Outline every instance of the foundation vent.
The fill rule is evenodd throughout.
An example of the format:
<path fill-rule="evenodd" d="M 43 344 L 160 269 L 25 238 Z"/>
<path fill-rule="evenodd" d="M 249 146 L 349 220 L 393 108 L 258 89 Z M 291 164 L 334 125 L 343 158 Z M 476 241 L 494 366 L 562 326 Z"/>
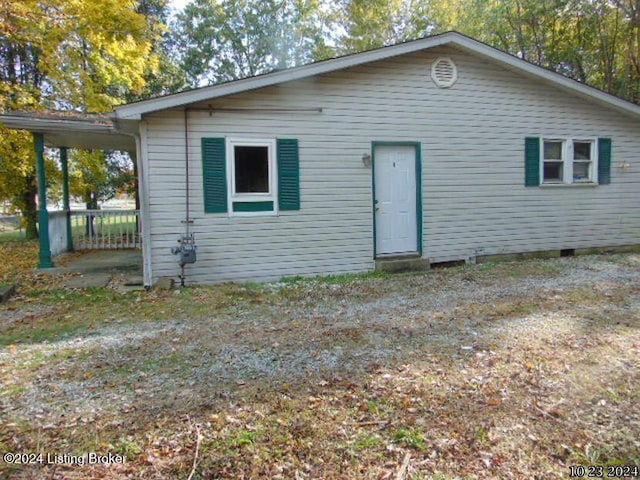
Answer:
<path fill-rule="evenodd" d="M 447 57 L 438 57 L 433 63 L 431 69 L 431 75 L 432 79 L 437 86 L 441 88 L 448 88 L 454 85 L 457 80 L 457 68 L 453 61 Z"/>

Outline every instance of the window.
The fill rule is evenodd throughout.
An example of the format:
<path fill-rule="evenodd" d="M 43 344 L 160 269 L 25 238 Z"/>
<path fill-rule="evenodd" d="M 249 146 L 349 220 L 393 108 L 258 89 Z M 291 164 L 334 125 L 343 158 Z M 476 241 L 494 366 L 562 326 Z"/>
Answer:
<path fill-rule="evenodd" d="M 585 141 L 573 141 L 573 182 L 587 182 L 592 181 L 593 175 L 594 144 L 595 142 Z"/>
<path fill-rule="evenodd" d="M 543 152 L 541 170 L 542 184 L 561 184 L 594 183 L 597 170 L 595 165 L 597 158 L 594 140 L 562 139 L 543 139 Z"/>
<path fill-rule="evenodd" d="M 256 193 L 270 193 L 269 156 L 269 148 L 266 146 L 234 146 L 234 187 L 233 191 L 235 194 Z"/>
<path fill-rule="evenodd" d="M 275 142 L 270 140 L 254 140 L 230 139 L 227 143 L 230 178 L 229 185 L 231 211 L 235 214 L 276 213 L 276 186 L 274 180 L 276 174 L 275 163 Z"/>
<path fill-rule="evenodd" d="M 231 215 L 273 215 L 283 211 L 300 210 L 300 184 L 298 139 L 256 140 L 213 138 L 202 138 L 202 164 L 204 207 L 205 213 L 227 213 Z"/>
<path fill-rule="evenodd" d="M 607 185 L 611 183 L 612 138 L 554 138 L 526 137 L 524 144 L 524 187 L 537 187 L 541 185 Z"/>
<path fill-rule="evenodd" d="M 544 140 L 543 159 L 543 181 L 546 183 L 562 183 L 564 178 L 563 165 L 563 158 L 564 142 L 560 141 L 554 141 Z"/>

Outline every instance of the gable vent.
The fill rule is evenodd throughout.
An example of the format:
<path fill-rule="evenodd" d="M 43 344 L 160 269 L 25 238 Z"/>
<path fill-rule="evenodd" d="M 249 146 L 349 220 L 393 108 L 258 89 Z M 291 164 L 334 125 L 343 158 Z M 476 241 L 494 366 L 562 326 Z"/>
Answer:
<path fill-rule="evenodd" d="M 457 69 L 453 61 L 447 57 L 439 57 L 433 63 L 431 69 L 431 75 L 432 79 L 437 86 L 441 88 L 448 88 L 455 84 L 457 77 Z"/>

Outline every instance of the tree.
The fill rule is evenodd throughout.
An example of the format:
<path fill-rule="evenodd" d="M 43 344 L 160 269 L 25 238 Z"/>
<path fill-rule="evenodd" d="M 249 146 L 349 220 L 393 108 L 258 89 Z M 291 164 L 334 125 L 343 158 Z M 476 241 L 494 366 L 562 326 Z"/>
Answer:
<path fill-rule="evenodd" d="M 128 156 L 116 151 L 99 151 L 73 150 L 69 159 L 69 170 L 70 192 L 73 196 L 80 197 L 86 204 L 86 209 L 98 209 L 98 203 L 109 200 L 119 193 L 135 193 L 131 186 L 134 182 L 134 177 L 132 165 Z"/>
<path fill-rule="evenodd" d="M 187 76 L 179 64 L 174 35 L 168 26 L 170 14 L 169 0 L 138 0 L 136 11 L 147 19 L 148 28 L 155 36 L 156 40 L 152 45 L 152 52 L 157 60 L 157 64 L 149 64 L 145 75 L 145 87 L 140 91 L 130 91 L 126 96 L 127 103 L 181 91 L 188 87 Z"/>
<path fill-rule="evenodd" d="M 176 46 L 181 52 L 182 66 L 192 86 L 216 83 L 255 75 L 277 69 L 282 69 L 320 59 L 327 58 L 333 52 L 327 45 L 324 31 L 331 13 L 322 8 L 326 5 L 320 0 L 193 0 L 178 17 L 174 25 Z"/>
<path fill-rule="evenodd" d="M 340 41 L 341 51 L 348 53 L 359 52 L 416 38 L 425 34 L 426 26 L 423 21 L 423 8 L 416 2 L 404 0 L 344 0 L 341 4 L 341 21 L 344 27 L 345 34 Z"/>
<path fill-rule="evenodd" d="M 37 237 L 36 222 L 36 197 L 37 191 L 34 165 L 34 159 L 31 136 L 26 132 L 19 132 L 0 127 L 0 179 L 0 200 L 10 200 L 12 205 L 17 211 L 22 212 L 25 223 L 27 239 Z"/>
<path fill-rule="evenodd" d="M 66 0 L 22 0 L 0 2 L 0 110 L 24 110 L 37 111 L 50 108 L 100 112 L 109 110 L 128 94 L 142 92 L 147 82 L 147 75 L 158 67 L 158 58 L 152 48 L 157 37 L 144 14 L 136 12 L 133 3 L 127 0 L 94 0 L 90 2 L 70 2 Z M 27 222 L 28 239 L 35 237 L 35 172 L 31 138 L 23 132 L 13 132 L 3 128 L 0 134 L 0 170 L 2 174 L 0 189 L 0 200 L 9 200 L 21 211 Z"/>

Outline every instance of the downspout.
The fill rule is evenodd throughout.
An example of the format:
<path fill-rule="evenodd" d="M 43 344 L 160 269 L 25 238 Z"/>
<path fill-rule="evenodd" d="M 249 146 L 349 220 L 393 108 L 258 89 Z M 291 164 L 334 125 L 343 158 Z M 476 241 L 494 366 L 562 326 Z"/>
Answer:
<path fill-rule="evenodd" d="M 188 117 L 188 108 L 184 107 L 184 131 L 185 153 L 185 219 L 181 222 L 185 224 L 185 234 L 178 240 L 179 246 L 171 249 L 173 255 L 178 255 L 181 274 L 179 275 L 181 288 L 185 286 L 185 265 L 195 263 L 196 259 L 196 249 L 195 240 L 190 228 L 192 221 L 190 217 L 190 193 L 189 170 L 189 140 Z"/>
<path fill-rule="evenodd" d="M 133 136 L 136 142 L 136 157 L 139 162 L 138 167 L 140 191 L 142 233 L 143 241 L 142 245 L 143 253 L 144 282 L 145 288 L 150 288 L 153 284 L 153 277 L 151 261 L 151 243 L 150 227 L 147 216 L 149 211 L 148 190 L 149 183 L 147 163 L 147 126 L 143 119 L 139 124 L 139 133 L 137 134 L 118 129 L 117 121 L 113 121 L 113 128 L 120 133 Z M 193 222 L 190 216 L 190 187 L 189 176 L 188 111 L 185 107 L 184 112 L 185 162 L 185 174 L 186 190 L 185 201 L 186 219 L 181 222 L 186 224 L 185 229 L 186 233 L 179 241 L 180 247 L 170 249 L 172 253 L 180 255 L 181 278 L 181 287 L 185 282 L 184 268 L 186 263 L 195 263 L 196 255 L 196 248 L 193 235 L 190 231 L 190 227 Z"/>
<path fill-rule="evenodd" d="M 150 223 L 148 218 L 149 210 L 148 188 L 149 184 L 147 160 L 148 155 L 147 148 L 147 128 L 146 121 L 140 118 L 137 127 L 137 132 L 128 131 L 119 127 L 117 115 L 115 112 L 110 115 L 112 122 L 112 131 L 135 138 L 134 139 L 136 148 L 135 157 L 135 164 L 137 168 L 137 185 L 136 208 L 139 206 L 142 240 L 143 280 L 145 289 L 150 289 L 153 285 L 153 276 L 151 260 L 151 244 Z"/>
<path fill-rule="evenodd" d="M 137 162 L 138 155 L 137 151 L 138 149 L 136 145 L 136 150 L 135 157 L 133 160 L 133 170 L 135 185 L 135 208 L 138 212 L 141 209 L 140 194 L 139 195 L 140 187 L 138 161 Z M 140 232 L 140 221 L 139 217 L 136 217 L 136 222 L 135 229 L 136 227 L 136 232 Z M 130 151 L 130 157 L 132 154 Z"/>
<path fill-rule="evenodd" d="M 188 108 L 184 108 L 184 131 L 185 153 L 185 183 L 186 191 L 185 198 L 186 196 L 185 210 L 186 236 L 189 237 L 190 233 L 190 226 L 191 222 L 190 217 L 190 194 L 189 171 L 189 142 L 188 119 Z"/>

